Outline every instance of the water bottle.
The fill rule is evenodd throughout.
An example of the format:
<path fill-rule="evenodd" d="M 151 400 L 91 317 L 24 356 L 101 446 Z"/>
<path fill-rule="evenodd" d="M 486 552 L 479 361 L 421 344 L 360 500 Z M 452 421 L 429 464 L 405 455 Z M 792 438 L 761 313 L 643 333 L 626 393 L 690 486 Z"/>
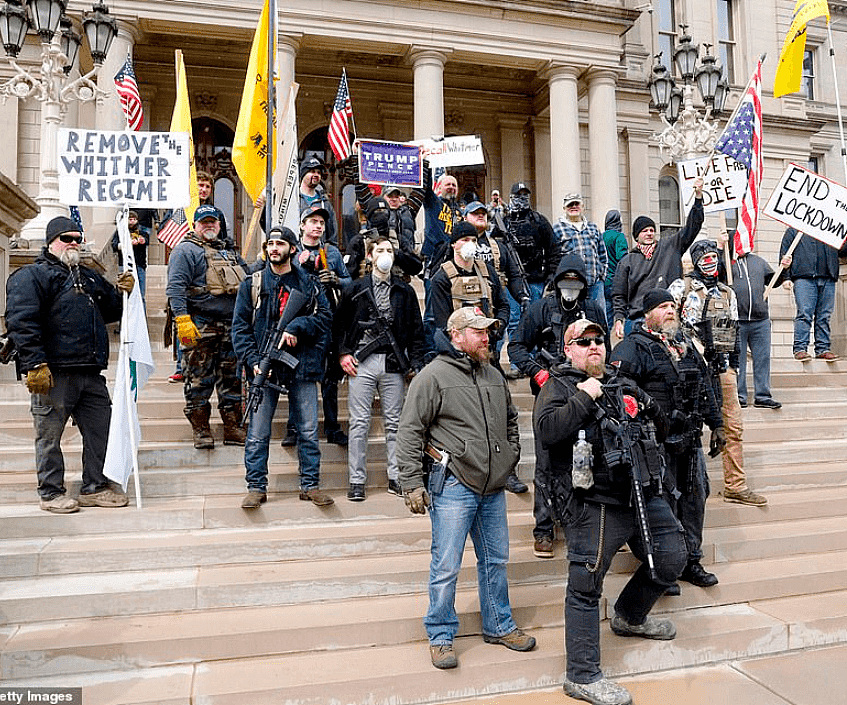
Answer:
<path fill-rule="evenodd" d="M 579 430 L 578 439 L 573 448 L 572 479 L 573 488 L 587 489 L 591 488 L 594 483 L 592 469 L 592 447 L 585 437 L 585 430 Z"/>

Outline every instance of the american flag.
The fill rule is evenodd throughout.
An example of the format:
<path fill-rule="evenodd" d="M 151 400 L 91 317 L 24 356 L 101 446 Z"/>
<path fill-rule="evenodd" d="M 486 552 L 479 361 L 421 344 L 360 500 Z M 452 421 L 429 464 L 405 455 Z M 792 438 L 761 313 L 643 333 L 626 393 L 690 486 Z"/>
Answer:
<path fill-rule="evenodd" d="M 133 131 L 138 131 L 142 124 L 144 116 L 141 98 L 131 58 L 128 54 L 126 61 L 115 76 L 114 81 L 128 125 Z"/>
<path fill-rule="evenodd" d="M 348 158 L 351 154 L 349 119 L 353 116 L 346 74 L 346 69 L 343 69 L 342 75 L 338 89 L 329 126 L 328 135 L 329 144 L 337 160 L 342 161 Z"/>
<path fill-rule="evenodd" d="M 84 229 L 80 212 L 78 207 L 74 205 L 70 205 L 69 208 L 70 216 L 79 229 L 79 232 L 84 233 Z"/>
<path fill-rule="evenodd" d="M 189 232 L 189 224 L 184 209 L 178 208 L 171 212 L 166 220 L 159 229 L 157 235 L 158 239 L 171 249 L 175 248 Z"/>
<path fill-rule="evenodd" d="M 740 256 L 753 250 L 754 236 L 758 219 L 759 194 L 763 165 L 761 144 L 762 134 L 762 116 L 761 93 L 762 65 L 760 59 L 746 90 L 742 97 L 734 119 L 728 124 L 715 147 L 715 151 L 726 154 L 744 165 L 748 171 L 748 186 L 744 196 L 740 210 L 740 216 L 734 239 L 734 248 L 736 256 Z"/>

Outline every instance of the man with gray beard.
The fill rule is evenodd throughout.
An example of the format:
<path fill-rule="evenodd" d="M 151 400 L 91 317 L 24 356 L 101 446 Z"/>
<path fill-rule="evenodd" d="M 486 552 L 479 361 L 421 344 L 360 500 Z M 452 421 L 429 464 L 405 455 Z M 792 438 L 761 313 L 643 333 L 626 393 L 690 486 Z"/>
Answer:
<path fill-rule="evenodd" d="M 120 507 L 129 504 L 126 495 L 113 489 L 103 472 L 111 410 L 111 403 L 102 371 L 108 366 L 109 342 L 106 324 L 120 320 L 122 312 L 122 292 L 131 292 L 135 280 L 128 271 L 119 275 L 116 288 L 93 270 L 80 264 L 80 248 L 84 235 L 70 217 L 55 217 L 46 227 L 45 247 L 35 262 L 16 271 L 8 278 L 6 320 L 9 336 L 16 347 L 18 370 L 26 375 L 26 385 L 31 394 L 31 408 L 36 436 L 35 450 L 40 506 L 45 511 L 63 514 L 77 512 L 80 506 Z M 72 417 L 83 439 L 83 460 L 82 483 L 78 500 L 67 496 L 64 481 L 64 464 L 60 441 L 67 419 Z"/>

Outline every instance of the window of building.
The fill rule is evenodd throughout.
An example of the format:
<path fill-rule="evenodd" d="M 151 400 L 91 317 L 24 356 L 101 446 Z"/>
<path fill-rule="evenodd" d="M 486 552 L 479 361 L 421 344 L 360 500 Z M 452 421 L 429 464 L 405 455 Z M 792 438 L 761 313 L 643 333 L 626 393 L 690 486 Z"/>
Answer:
<path fill-rule="evenodd" d="M 820 166 L 820 160 L 818 156 L 811 156 L 808 161 L 808 169 L 816 174 L 820 174 L 819 168 Z"/>
<path fill-rule="evenodd" d="M 678 182 L 673 176 L 668 175 L 664 175 L 659 178 L 659 201 L 660 223 L 660 232 L 664 233 L 669 230 L 672 233 L 678 230 L 681 226 L 681 217 L 680 198 Z"/>
<path fill-rule="evenodd" d="M 733 22 L 733 9 L 731 0 L 717 0 L 718 30 L 718 49 L 719 59 L 724 68 L 724 74 L 730 84 L 734 83 L 735 76 L 734 63 L 735 40 Z"/>
<path fill-rule="evenodd" d="M 804 57 L 802 67 L 802 78 L 801 91 L 808 100 L 815 100 L 814 80 L 815 76 L 815 51 L 808 49 L 804 51 Z"/>
<path fill-rule="evenodd" d="M 675 4 L 674 0 L 660 0 L 657 4 L 658 24 L 658 51 L 662 53 L 661 61 L 669 70 L 673 74 L 675 70 L 673 56 L 677 28 L 675 10 Z"/>

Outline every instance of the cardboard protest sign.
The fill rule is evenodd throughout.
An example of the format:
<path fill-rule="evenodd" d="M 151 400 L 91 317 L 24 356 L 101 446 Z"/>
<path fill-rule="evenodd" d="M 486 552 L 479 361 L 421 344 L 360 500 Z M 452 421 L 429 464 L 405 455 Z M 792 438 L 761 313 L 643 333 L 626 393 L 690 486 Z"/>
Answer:
<path fill-rule="evenodd" d="M 118 205 L 133 205 L 169 208 L 188 206 L 190 202 L 189 185 L 189 139 L 186 133 L 100 131 L 62 128 L 58 132 L 59 193 L 61 202 L 68 205 L 103 207 L 114 207 Z"/>
<path fill-rule="evenodd" d="M 422 187 L 422 167 L 421 148 L 414 144 L 408 144 L 371 140 L 359 140 L 360 179 L 363 183 L 378 184 L 388 184 L 407 187 Z"/>
<path fill-rule="evenodd" d="M 716 212 L 740 207 L 748 184 L 748 173 L 746 167 L 727 155 L 716 153 L 710 157 L 705 157 L 677 162 L 681 197 L 687 215 L 693 205 L 693 184 L 697 177 L 702 177 L 704 181 L 703 196 L 704 213 Z"/>
<path fill-rule="evenodd" d="M 792 163 L 788 166 L 770 197 L 763 212 L 776 220 L 835 248 L 840 248 L 847 236 L 847 188 L 835 182 L 825 178 L 801 166 Z"/>
<path fill-rule="evenodd" d="M 447 137 L 441 140 L 416 140 L 408 144 L 421 145 L 421 159 L 429 159 L 432 169 L 455 166 L 464 166 L 484 164 L 485 160 L 480 138 L 474 135 Z"/>

